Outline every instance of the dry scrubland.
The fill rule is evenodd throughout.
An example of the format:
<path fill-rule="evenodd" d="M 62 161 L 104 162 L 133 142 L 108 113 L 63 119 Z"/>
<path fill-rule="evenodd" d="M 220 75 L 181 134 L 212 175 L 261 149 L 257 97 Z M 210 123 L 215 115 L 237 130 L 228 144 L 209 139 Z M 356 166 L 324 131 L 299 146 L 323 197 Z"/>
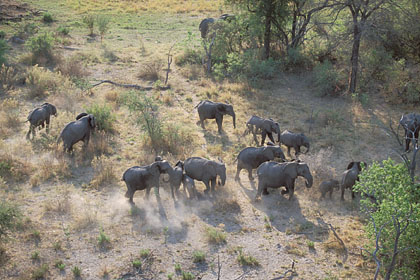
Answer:
<path fill-rule="evenodd" d="M 81 279 L 217 279 L 218 263 L 220 259 L 222 279 L 270 279 L 279 277 L 294 264 L 293 279 L 372 279 L 374 262 L 359 255 L 364 239 L 357 201 L 352 202 L 348 191 L 345 202 L 340 202 L 338 192 L 334 193 L 333 200 L 319 201 L 318 185 L 322 180 L 339 177 L 351 160 L 374 161 L 396 156 L 391 150 L 400 148 L 379 124 L 387 124 L 389 115 L 396 119 L 402 109 L 389 107 L 373 96 L 365 106 L 344 96 L 336 99 L 315 97 L 311 91 L 310 77 L 306 73 L 280 74 L 274 79 L 264 82 L 264 88 L 254 88 L 246 84 L 214 81 L 206 77 L 200 67 L 190 66 L 180 67 L 173 63 L 169 79 L 171 89 L 164 91 L 154 90 L 144 93 L 159 104 L 159 116 L 169 134 L 179 136 L 166 142 L 166 148 L 176 153 L 162 156 L 173 164 L 190 156 L 220 157 L 227 163 L 228 179 L 225 187 L 218 187 L 214 198 L 201 195 L 201 199 L 191 201 L 182 196 L 174 204 L 167 184 L 162 183 L 159 200 L 153 195 L 147 202 L 140 190 L 134 197 L 136 207 L 131 207 L 124 196 L 127 187 L 120 180 L 123 172 L 132 165 L 148 165 L 155 156 L 136 118 L 122 102 L 122 96 L 129 90 L 104 84 L 89 90 L 87 85 L 99 80 L 110 79 L 121 83 L 151 85 L 157 77 L 163 81 L 167 50 L 174 44 L 175 63 L 187 44 L 199 44 L 198 24 L 205 14 L 219 15 L 220 1 L 150 1 L 135 3 L 128 1 L 113 2 L 103 1 L 32 1 L 31 6 L 48 10 L 56 20 L 47 26 L 36 16 L 26 22 L 36 22 L 40 30 L 56 31 L 59 26 L 70 26 L 69 36 L 56 35 L 58 43 L 54 55 L 55 67 L 23 66 L 31 58 L 22 46 L 14 45 L 9 58 L 22 64 L 20 71 L 29 77 L 25 86 L 16 87 L 0 97 L 0 173 L 0 196 L 20 206 L 25 217 L 19 230 L 11 235 L 1 250 L 0 279 L 72 279 L 80 273 Z M 312 151 L 302 158 L 308 163 L 314 176 L 314 186 L 306 190 L 302 180 L 297 181 L 296 199 L 289 201 L 276 190 L 258 202 L 252 202 L 257 191 L 243 170 L 240 185 L 233 180 L 236 168 L 233 162 L 240 149 L 254 144 L 251 136 L 242 137 L 246 120 L 252 114 L 275 118 L 282 128 L 306 133 L 312 141 Z M 63 154 L 54 143 L 64 125 L 93 104 L 107 104 L 116 118 L 108 132 L 96 132 L 86 152 L 77 144 L 73 158 Z M 218 135 L 216 124 L 209 120 L 205 131 L 195 124 L 198 119 L 194 106 L 203 99 L 233 103 L 237 116 L 237 129 L 233 129 L 231 118 L 224 118 L 224 135 Z M 31 109 L 44 102 L 55 104 L 60 114 L 53 119 L 49 136 L 42 129 L 32 141 L 26 141 L 27 124 L 23 123 Z M 110 11 L 110 29 L 101 43 L 100 37 L 87 37 L 88 31 L 81 22 L 82 13 L 89 10 L 102 10 L 104 6 Z M 333 224 L 347 249 L 347 253 L 328 228 L 327 223 Z M 0 26 L 9 34 L 14 34 L 23 23 Z M 197 181 L 198 192 L 203 193 L 204 185 Z M 187 39 L 190 30 L 193 38 Z"/>

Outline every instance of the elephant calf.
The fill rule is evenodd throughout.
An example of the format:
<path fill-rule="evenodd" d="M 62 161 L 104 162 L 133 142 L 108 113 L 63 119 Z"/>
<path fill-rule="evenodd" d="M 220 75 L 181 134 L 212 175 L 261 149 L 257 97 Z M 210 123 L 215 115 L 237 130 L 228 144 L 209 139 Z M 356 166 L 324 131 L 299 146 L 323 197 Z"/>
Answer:
<path fill-rule="evenodd" d="M 159 180 L 160 174 L 165 173 L 170 173 L 173 169 L 167 161 L 162 160 L 160 161 L 156 161 L 149 165 L 145 166 L 135 166 L 130 168 L 125 171 L 122 177 L 122 181 L 126 182 L 127 190 L 125 195 L 129 200 L 130 203 L 134 203 L 133 198 L 135 191 L 140 190 L 146 189 L 146 198 L 148 198 L 151 188 L 155 186 L 159 192 Z"/>
<path fill-rule="evenodd" d="M 197 193 L 195 185 L 194 179 L 185 174 L 183 174 L 182 181 L 184 189 L 184 191 L 187 190 L 189 195 L 190 200 L 191 199 L 193 198 L 197 198 Z"/>
<path fill-rule="evenodd" d="M 325 198 L 326 193 L 329 193 L 330 200 L 332 198 L 332 194 L 334 190 L 335 189 L 339 190 L 339 181 L 332 179 L 330 180 L 324 181 L 320 184 L 319 189 L 321 193 L 321 197 L 319 198 L 321 199 Z"/>
<path fill-rule="evenodd" d="M 52 115 L 57 116 L 57 110 L 55 106 L 49 103 L 44 103 L 40 107 L 35 109 L 28 115 L 27 120 L 30 124 L 29 130 L 26 136 L 27 139 L 30 139 L 30 135 L 32 131 L 33 138 L 35 137 L 36 133 L 36 132 L 35 128 L 39 126 L 40 126 L 40 129 L 44 127 L 46 122 L 46 132 L 49 133 L 50 116 Z"/>
<path fill-rule="evenodd" d="M 309 139 L 302 133 L 294 133 L 288 130 L 286 130 L 281 134 L 280 139 L 281 143 L 287 146 L 288 154 L 290 157 L 290 149 L 293 147 L 295 151 L 295 156 L 297 156 L 300 152 L 300 147 L 303 146 L 307 149 L 305 153 L 309 153 L 310 146 Z"/>
<path fill-rule="evenodd" d="M 82 113 L 76 117 L 76 121 L 71 122 L 66 125 L 60 134 L 57 140 L 57 144 L 61 140 L 63 141 L 64 151 L 71 152 L 73 148 L 73 145 L 80 141 L 84 141 L 84 146 L 87 147 L 90 137 L 92 131 L 96 126 L 95 118 L 92 114 Z"/>
<path fill-rule="evenodd" d="M 246 169 L 248 172 L 248 176 L 249 180 L 253 180 L 252 174 L 252 170 L 257 168 L 264 162 L 272 160 L 276 158 L 281 158 L 279 159 L 285 160 L 284 154 L 282 150 L 279 146 L 267 146 L 263 147 L 249 147 L 245 148 L 238 154 L 237 159 L 237 172 L 235 178 L 238 182 L 240 179 L 239 174 L 242 169 Z"/>
<path fill-rule="evenodd" d="M 265 140 L 267 135 L 274 144 L 276 142 L 275 141 L 272 134 L 276 133 L 278 137 L 278 141 L 280 144 L 280 127 L 278 123 L 273 121 L 272 119 L 265 119 L 254 115 L 246 122 L 247 129 L 244 133 L 250 132 L 253 134 L 254 140 L 256 143 L 256 145 L 258 145 L 258 141 L 256 137 L 256 133 L 261 134 L 262 138 L 261 142 L 261 146 L 264 145 Z"/>
<path fill-rule="evenodd" d="M 232 116 L 233 120 L 233 125 L 236 129 L 235 118 L 235 113 L 232 105 L 216 102 L 206 100 L 201 102 L 196 106 L 199 115 L 201 126 L 205 130 L 204 124 L 204 120 L 209 119 L 215 119 L 218 126 L 218 131 L 220 135 L 222 131 L 223 116 L 227 114 L 228 115 Z"/>
<path fill-rule="evenodd" d="M 199 157 L 192 157 L 185 160 L 184 164 L 185 174 L 191 178 L 196 180 L 201 181 L 205 184 L 206 188 L 205 192 L 207 192 L 211 189 L 213 191 L 215 190 L 216 180 L 218 175 L 220 177 L 222 187 L 225 183 L 226 179 L 226 167 L 224 163 L 214 161 Z"/>

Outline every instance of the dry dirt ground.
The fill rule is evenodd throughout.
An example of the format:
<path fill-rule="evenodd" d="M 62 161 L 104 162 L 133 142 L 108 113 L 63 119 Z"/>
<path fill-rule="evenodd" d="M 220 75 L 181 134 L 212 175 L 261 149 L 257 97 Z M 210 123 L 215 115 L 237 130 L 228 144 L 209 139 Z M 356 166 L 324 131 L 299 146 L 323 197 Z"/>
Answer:
<path fill-rule="evenodd" d="M 27 124 L 19 124 L 4 132 L 0 145 L 1 154 L 10 156 L 26 168 L 20 180 L 10 178 L 1 183 L 0 196 L 19 205 L 25 217 L 23 229 L 12 234 L 4 245 L 6 252 L 0 267 L 0 279 L 34 279 L 34 270 L 47 263 L 45 279 L 74 279 L 74 267 L 81 268 L 81 279 L 188 279 L 187 271 L 193 275 L 193 279 L 216 279 L 220 268 L 221 279 L 280 279 L 288 269 L 285 279 L 372 279 L 374 263 L 360 255 L 360 248 L 366 241 L 363 235 L 363 220 L 359 215 L 357 198 L 354 202 L 347 191 L 345 203 L 340 201 L 338 192 L 334 193 L 332 200 L 319 201 L 318 185 L 320 181 L 334 177 L 339 178 L 350 160 L 363 160 L 369 163 L 389 157 L 397 158 L 394 150 L 401 149 L 386 129 L 389 115 L 396 119 L 402 109 L 383 104 L 379 97 L 373 96 L 363 105 L 345 96 L 337 98 L 322 98 L 314 96 L 311 87 L 311 76 L 307 73 L 281 74 L 274 80 L 264 81 L 264 88 L 255 88 L 239 83 L 213 81 L 203 75 L 201 68 L 179 67 L 173 62 L 169 82 L 172 90 L 148 92 L 149 96 L 162 101 L 159 112 L 162 119 L 171 125 L 180 127 L 192 137 L 179 155 L 162 155 L 173 165 L 177 160 L 196 155 L 215 159 L 220 156 L 226 163 L 228 172 L 227 185 L 217 187 L 214 195 L 204 195 L 204 184 L 196 182 L 200 197 L 190 201 L 183 193 L 173 202 L 167 184 L 161 182 L 160 198 L 153 194 L 147 202 L 141 190 L 134 195 L 135 207 L 131 207 L 124 195 L 126 188 L 120 178 L 127 167 L 150 164 L 155 155 L 145 141 L 144 133 L 126 107 L 118 102 L 118 97 L 128 90 L 104 84 L 87 91 L 71 86 L 36 100 L 27 99 L 25 85 L 17 88 L 0 97 L 3 103 L 8 97 L 18 102 L 19 121 L 23 122 L 33 107 L 46 101 L 56 104 L 60 115 L 52 120 L 50 135 L 41 130 L 34 141 L 26 141 Z M 182 53 L 189 30 L 197 39 L 199 18 L 183 14 L 158 17 L 151 15 L 113 17 L 111 29 L 101 44 L 99 37 L 89 38 L 85 27 L 76 24 L 81 16 L 71 17 L 72 11 L 63 2 L 49 7 L 42 1 L 31 5 L 51 10 L 56 20 L 52 25 L 40 27 L 46 30 L 56 30 L 60 24 L 71 26 L 70 36 L 61 40 L 73 50 L 56 47 L 63 60 L 73 56 L 82 60 L 89 83 L 107 78 L 117 82 L 145 85 L 149 82 L 138 77 L 141 67 L 158 58 L 164 61 L 166 52 L 176 39 L 180 42 L 175 51 L 176 56 Z M 253 114 L 275 118 L 282 128 L 306 133 L 312 141 L 311 152 L 300 158 L 309 164 L 315 180 L 312 188 L 306 189 L 301 179 L 297 179 L 295 197 L 290 201 L 276 190 L 255 203 L 256 182 L 250 182 L 243 170 L 240 184 L 234 181 L 235 168 L 234 160 L 240 149 L 253 144 L 251 136 L 242 137 L 247 118 Z M 108 103 L 117 117 L 112 134 L 96 134 L 86 152 L 79 143 L 73 157 L 62 154 L 54 143 L 62 128 L 87 106 L 94 103 Z M 205 131 L 196 125 L 197 115 L 194 105 L 204 98 L 232 103 L 237 113 L 237 127 L 234 131 L 230 117 L 225 118 L 223 135 L 218 135 L 215 123 L 208 120 Z M 107 172 L 110 178 L 95 186 L 95 174 Z M 12 56 L 16 59 L 25 53 L 24 47 L 13 45 Z M 225 237 L 225 241 L 212 242 L 214 229 Z M 205 261 L 193 262 L 197 250 L 205 253 Z M 332 225 L 346 246 L 345 250 L 327 225 Z M 55 266 L 59 260 L 66 266 L 62 271 Z M 16 26 L 9 26 L 5 29 L 11 34 Z M 109 52 L 117 57 L 110 61 Z"/>

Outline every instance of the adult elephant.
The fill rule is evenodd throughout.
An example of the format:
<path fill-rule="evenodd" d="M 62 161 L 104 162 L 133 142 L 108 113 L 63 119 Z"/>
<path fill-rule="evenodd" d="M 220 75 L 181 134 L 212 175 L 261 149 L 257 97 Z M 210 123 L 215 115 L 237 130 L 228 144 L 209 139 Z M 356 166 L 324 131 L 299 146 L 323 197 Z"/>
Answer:
<path fill-rule="evenodd" d="M 130 168 L 125 171 L 122 177 L 122 181 L 126 182 L 127 190 L 125 197 L 129 198 L 129 202 L 133 204 L 133 198 L 135 191 L 140 190 L 146 189 L 146 198 L 148 198 L 150 191 L 153 186 L 157 188 L 157 192 L 159 192 L 159 180 L 160 174 L 164 173 L 168 173 L 173 170 L 169 163 L 165 159 L 160 161 L 156 161 L 149 165 L 143 166 L 134 166 Z"/>
<path fill-rule="evenodd" d="M 191 178 L 195 180 L 201 181 L 205 184 L 206 188 L 205 192 L 207 192 L 211 189 L 213 192 L 215 189 L 217 176 L 219 176 L 221 180 L 221 185 L 224 186 L 226 179 L 226 167 L 224 163 L 214 161 L 199 157 L 192 157 L 184 160 L 184 166 L 185 174 Z"/>
<path fill-rule="evenodd" d="M 27 118 L 27 120 L 30 124 L 28 133 L 26 134 L 26 138 L 30 140 L 30 135 L 31 131 L 34 139 L 36 132 L 36 127 L 41 126 L 40 129 L 44 127 L 46 122 L 46 132 L 49 133 L 49 129 L 50 119 L 51 115 L 57 116 L 57 110 L 55 106 L 49 103 L 44 103 L 40 107 L 36 108 L 32 111 L 30 113 Z"/>
<path fill-rule="evenodd" d="M 61 140 L 63 141 L 64 151 L 71 152 L 73 148 L 73 145 L 80 141 L 84 142 L 85 149 L 88 145 L 91 133 L 95 129 L 96 125 L 95 118 L 92 114 L 82 113 L 76 117 L 76 121 L 71 122 L 66 125 L 60 134 L 57 140 L 57 144 Z"/>
<path fill-rule="evenodd" d="M 300 152 L 300 147 L 302 146 L 306 147 L 307 150 L 306 150 L 305 154 L 309 152 L 310 146 L 309 139 L 302 133 L 294 133 L 288 130 L 285 130 L 280 136 L 280 142 L 286 146 L 287 146 L 287 150 L 289 157 L 290 155 L 290 149 L 293 147 L 295 151 L 295 156 L 297 156 Z"/>
<path fill-rule="evenodd" d="M 365 162 L 350 162 L 348 166 L 347 165 L 347 170 L 343 172 L 341 183 L 341 200 L 344 200 L 344 193 L 345 189 L 350 189 L 352 193 L 352 199 L 354 199 L 355 195 L 353 188 L 354 184 L 359 180 L 359 175 L 362 170 L 362 166 L 363 167 L 367 166 Z"/>
<path fill-rule="evenodd" d="M 236 129 L 236 122 L 235 124 L 236 118 L 235 113 L 232 105 L 223 103 L 208 101 L 210 100 L 201 101 L 196 107 L 199 115 L 201 126 L 205 130 L 204 124 L 204 120 L 209 119 L 215 119 L 218 126 L 218 130 L 219 134 L 222 133 L 222 124 L 224 115 L 228 115 L 232 116 L 233 120 L 233 125 Z"/>
<path fill-rule="evenodd" d="M 199 31 L 201 32 L 201 36 L 202 38 L 206 38 L 210 28 L 216 21 L 221 20 L 225 20 L 230 18 L 234 18 L 234 15 L 226 14 L 222 14 L 218 19 L 212 18 L 206 18 L 201 21 L 199 27 Z"/>
<path fill-rule="evenodd" d="M 278 136 L 278 141 L 280 144 L 280 128 L 279 124 L 271 119 L 267 119 L 263 118 L 253 115 L 246 123 L 247 129 L 245 133 L 251 132 L 253 135 L 256 145 L 258 145 L 258 141 L 256 135 L 257 134 L 261 134 L 262 139 L 261 142 L 261 146 L 263 146 L 267 135 L 272 142 L 275 143 L 275 141 L 273 137 L 273 133 L 276 133 Z"/>
<path fill-rule="evenodd" d="M 409 114 L 403 115 L 402 116 L 399 122 L 399 127 L 402 126 L 404 130 L 405 146 L 405 152 L 408 152 L 410 143 L 413 139 L 413 141 L 416 148 L 418 145 L 418 140 L 420 128 L 420 114 L 410 113 Z"/>
<path fill-rule="evenodd" d="M 266 146 L 264 147 L 248 147 L 241 150 L 237 157 L 237 170 L 235 180 L 239 181 L 240 179 L 239 174 L 242 169 L 246 169 L 248 172 L 248 176 L 249 180 L 253 180 L 252 174 L 252 170 L 258 168 L 262 163 L 278 158 L 285 160 L 285 156 L 280 146 Z"/>
<path fill-rule="evenodd" d="M 288 193 L 289 193 L 289 200 L 291 200 L 293 196 L 294 192 L 294 188 L 296 177 L 300 176 L 306 179 L 306 187 L 311 189 L 313 182 L 313 178 L 307 164 L 303 162 L 294 161 L 292 162 L 279 163 L 271 161 L 265 162 L 260 165 L 257 170 L 258 180 L 259 180 L 257 194 L 255 199 L 257 199 L 263 194 L 268 194 L 267 188 L 279 188 L 283 186 L 287 189 L 281 191 L 282 195 Z"/>

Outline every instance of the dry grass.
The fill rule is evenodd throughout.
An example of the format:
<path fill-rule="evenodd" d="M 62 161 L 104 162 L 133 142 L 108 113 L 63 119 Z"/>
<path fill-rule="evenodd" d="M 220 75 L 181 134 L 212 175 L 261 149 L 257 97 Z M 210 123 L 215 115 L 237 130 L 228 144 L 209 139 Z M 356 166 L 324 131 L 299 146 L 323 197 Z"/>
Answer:
<path fill-rule="evenodd" d="M 110 102 L 117 103 L 117 102 L 119 98 L 119 92 L 116 90 L 108 90 L 105 94 L 105 99 Z"/>
<path fill-rule="evenodd" d="M 194 14 L 206 12 L 218 12 L 223 4 L 223 0 L 201 0 L 193 1 L 171 0 L 155 0 L 135 1 L 135 2 L 127 0 L 110 2 L 106 0 L 91 1 L 81 1 L 71 0 L 67 1 L 68 5 L 79 12 L 86 12 L 110 10 L 119 13 L 142 13 L 146 11 L 156 13 L 192 13 Z"/>
<path fill-rule="evenodd" d="M 19 118 L 20 114 L 19 103 L 16 99 L 12 98 L 7 98 L 1 102 L 0 119 L 0 133 L 1 137 L 6 137 L 11 135 L 12 133 L 17 131 L 22 124 L 22 122 Z"/>
<path fill-rule="evenodd" d="M 78 231 L 87 229 L 91 229 L 97 227 L 98 223 L 98 219 L 97 212 L 93 206 L 88 204 L 83 204 L 76 207 L 75 208 L 77 209 L 77 213 L 73 213 L 75 214 L 75 218 L 72 226 L 73 230 Z"/>
<path fill-rule="evenodd" d="M 50 152 L 42 157 L 37 165 L 38 167 L 37 173 L 30 178 L 30 183 L 33 187 L 38 185 L 40 183 L 48 180 L 55 177 L 61 179 L 66 178 L 70 178 L 71 174 L 70 164 L 67 158 L 62 155 L 57 158 L 55 158 Z"/>
<path fill-rule="evenodd" d="M 3 89 L 8 90 L 12 88 L 18 82 L 19 78 L 19 71 L 15 68 L 11 66 L 7 66 L 3 64 L 0 67 L 0 91 Z"/>
<path fill-rule="evenodd" d="M 7 181 L 14 181 L 16 182 L 24 180 L 29 176 L 32 170 L 32 166 L 28 161 L 24 161 L 7 153 L 0 153 L 0 177 L 3 177 Z"/>
<path fill-rule="evenodd" d="M 156 59 L 145 63 L 145 64 L 141 66 L 138 76 L 141 79 L 152 81 L 162 80 L 162 73 L 161 73 L 163 66 L 163 62 L 160 60 Z"/>
<path fill-rule="evenodd" d="M 28 98 L 32 99 L 47 96 L 45 95 L 53 94 L 57 93 L 61 88 L 71 88 L 71 82 L 62 75 L 60 73 L 56 73 L 42 67 L 35 65 L 29 69 L 27 76 L 27 82 L 28 90 L 27 94 Z"/>
<path fill-rule="evenodd" d="M 44 211 L 47 213 L 59 214 L 61 215 L 68 214 L 70 213 L 72 208 L 71 201 L 70 191 L 68 187 L 64 187 L 57 196 L 56 198 L 49 200 L 44 203 Z"/>
<path fill-rule="evenodd" d="M 98 189 L 105 186 L 110 184 L 116 181 L 117 177 L 116 177 L 114 168 L 114 164 L 112 160 L 104 156 L 102 156 L 92 161 L 92 165 L 94 166 L 95 171 L 95 175 L 91 181 L 90 186 L 96 189 Z"/>
<path fill-rule="evenodd" d="M 57 69 L 60 72 L 65 76 L 80 78 L 82 78 L 88 75 L 89 74 L 85 67 L 84 67 L 80 61 L 80 58 L 77 56 L 72 56 L 72 57 L 65 59 L 61 59 L 60 63 L 58 64 Z"/>

